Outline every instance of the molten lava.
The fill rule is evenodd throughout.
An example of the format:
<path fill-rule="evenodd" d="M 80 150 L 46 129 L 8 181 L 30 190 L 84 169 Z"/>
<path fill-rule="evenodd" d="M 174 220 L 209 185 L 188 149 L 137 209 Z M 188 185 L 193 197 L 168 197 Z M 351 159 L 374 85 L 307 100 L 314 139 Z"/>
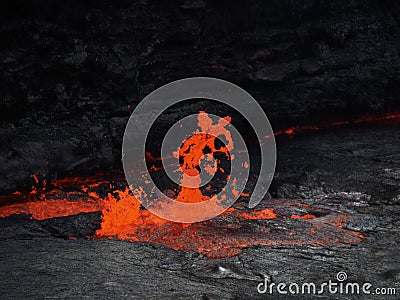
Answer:
<path fill-rule="evenodd" d="M 209 221 L 191 224 L 183 224 L 167 221 L 156 216 L 147 210 L 144 210 L 128 188 L 109 193 L 104 197 L 98 196 L 94 189 L 100 193 L 102 189 L 111 187 L 109 182 L 100 179 L 101 184 L 94 187 L 88 186 L 90 180 L 84 180 L 80 182 L 76 178 L 63 180 L 69 191 L 62 191 L 59 181 L 52 185 L 56 188 L 42 193 L 39 200 L 33 200 L 37 195 L 28 194 L 24 195 L 19 193 L 12 196 L 26 197 L 32 200 L 27 202 L 0 206 L 0 217 L 21 213 L 30 214 L 33 219 L 41 220 L 55 217 L 73 215 L 78 213 L 102 210 L 101 227 L 93 234 L 94 238 L 114 238 L 135 242 L 139 241 L 168 246 L 176 250 L 196 251 L 208 257 L 227 257 L 239 254 L 245 248 L 254 245 L 344 245 L 361 241 L 365 237 L 360 233 L 346 229 L 343 225 L 348 217 L 333 211 L 327 214 L 325 208 L 323 213 L 316 214 L 312 207 L 297 200 L 273 199 L 262 203 L 258 209 L 254 210 L 246 208 L 245 203 L 238 203 L 219 216 Z M 286 213 L 282 215 L 276 211 L 284 212 L 295 211 L 289 218 Z M 75 183 L 75 193 L 71 191 Z"/>
<path fill-rule="evenodd" d="M 13 194 L 5 196 L 0 196 L 0 217 L 5 217 L 15 214 L 25 214 L 30 215 L 32 219 L 41 220 L 51 218 L 74 215 L 76 214 L 100 211 L 104 208 L 104 200 L 94 189 L 98 187 L 111 186 L 110 184 L 101 178 L 102 174 L 98 174 L 88 178 L 80 178 L 74 177 L 58 180 L 51 183 L 52 188 L 47 187 L 44 180 L 42 188 L 33 187 L 29 193 L 14 192 Z M 36 184 L 39 184 L 38 175 L 32 175 Z"/>
<path fill-rule="evenodd" d="M 309 125 L 295 126 L 287 129 L 279 130 L 273 133 L 275 136 L 286 135 L 292 136 L 299 133 L 310 131 L 317 131 L 326 130 L 343 126 L 350 125 L 355 125 L 365 123 L 390 123 L 398 125 L 400 124 L 400 112 L 395 112 L 393 113 L 386 114 L 382 116 L 377 116 L 371 115 L 365 116 L 349 121 L 339 121 L 318 125 Z"/>
<path fill-rule="evenodd" d="M 177 190 L 170 193 L 178 192 L 176 196 L 170 195 L 171 202 L 162 197 L 155 198 L 147 197 L 152 192 L 148 189 L 147 182 L 141 183 L 133 190 L 137 198 L 142 202 L 151 199 L 147 203 L 146 207 L 155 213 L 168 219 L 191 223 L 195 220 L 203 220 L 211 218 L 221 213 L 240 196 L 237 181 L 236 175 L 230 176 L 229 162 L 235 160 L 235 155 L 231 151 L 235 148 L 229 127 L 231 121 L 230 117 L 220 118 L 215 124 L 212 118 L 202 110 L 197 116 L 197 123 L 198 129 L 190 133 L 190 136 L 184 141 L 180 147 L 172 152 L 167 158 L 175 158 L 178 165 L 172 163 L 168 165 L 173 167 L 173 172 L 179 176 L 177 178 L 180 183 Z M 206 187 L 202 188 L 208 182 L 203 182 L 204 177 L 200 175 L 209 177 L 207 179 L 219 178 L 215 181 L 224 182 L 229 182 L 217 193 L 210 184 Z M 199 203 L 203 202 L 201 206 L 191 205 L 179 205 L 180 201 L 182 203 Z M 152 158 L 150 153 L 145 155 L 149 158 Z M 240 165 L 246 170 L 244 164 Z M 187 134 L 184 127 L 183 132 Z M 239 166 L 235 169 L 239 170 Z"/>
<path fill-rule="evenodd" d="M 88 178 L 68 178 L 47 184 L 44 180 L 40 181 L 39 176 L 31 175 L 36 186 L 43 185 L 40 189 L 36 187 L 29 193 L 16 192 L 12 195 L 0 196 L 0 217 L 4 218 L 13 214 L 27 214 L 37 220 L 73 215 L 87 212 L 102 211 L 100 228 L 92 235 L 96 238 L 113 237 L 123 240 L 148 242 L 165 245 L 177 250 L 197 251 L 209 257 L 220 257 L 236 255 L 244 248 L 254 245 L 343 245 L 361 241 L 364 237 L 361 233 L 346 229 L 343 225 L 349 217 L 334 211 L 321 211 L 299 201 L 281 199 L 265 201 L 255 210 L 248 209 L 240 202 L 213 220 L 192 224 L 180 224 L 167 221 L 156 216 L 144 209 L 124 184 L 122 176 L 110 182 L 110 173 Z M 225 127 L 230 121 L 229 117 L 222 120 L 215 126 L 205 113 L 201 112 L 198 119 L 200 130 L 185 142 L 176 154 L 182 158 L 181 167 L 183 171 L 182 186 L 199 173 L 198 166 L 201 159 L 206 159 L 205 171 L 213 174 L 219 169 L 218 161 L 206 160 L 218 151 L 230 160 L 229 152 L 234 146 Z M 310 130 L 321 130 L 344 125 L 381 121 L 400 122 L 400 112 L 382 117 L 367 117 L 352 121 L 336 122 L 321 126 L 300 126 L 278 131 L 275 135 L 291 135 Z M 192 188 L 181 187 L 176 199 L 183 202 L 198 202 L 206 200 L 210 197 L 202 195 L 198 183 L 191 181 Z M 225 136 L 227 143 L 217 148 L 216 136 Z M 161 158 L 153 158 L 149 152 L 147 156 L 155 161 Z M 250 195 L 242 193 L 242 198 Z M 117 182 L 121 188 L 115 188 Z"/>
<path fill-rule="evenodd" d="M 191 137 L 185 140 L 181 148 L 174 154 L 183 160 L 181 167 L 183 174 L 181 181 L 181 189 L 176 199 L 177 201 L 191 203 L 206 201 L 211 198 L 207 196 L 204 196 L 199 188 L 201 184 L 199 166 L 201 159 L 205 158 L 207 164 L 204 170 L 211 175 L 214 175 L 217 170 L 218 160 L 213 163 L 212 164 L 214 153 L 224 154 L 228 160 L 230 157 L 229 153 L 233 148 L 233 142 L 230 132 L 225 128 L 231 121 L 229 117 L 220 119 L 216 125 L 214 125 L 212 120 L 205 112 L 201 111 L 198 116 L 198 125 L 200 129 L 195 132 Z M 216 137 L 223 135 L 228 143 L 222 146 L 217 149 Z M 221 172 L 226 172 L 223 168 Z"/>
<path fill-rule="evenodd" d="M 83 213 L 94 212 L 102 210 L 104 206 L 103 199 L 88 199 L 80 199 L 76 201 L 72 201 L 68 199 L 62 199 L 28 202 L 0 207 L 0 217 L 6 217 L 13 214 L 24 214 L 31 215 L 32 219 L 41 220 L 58 217 L 67 216 Z"/>

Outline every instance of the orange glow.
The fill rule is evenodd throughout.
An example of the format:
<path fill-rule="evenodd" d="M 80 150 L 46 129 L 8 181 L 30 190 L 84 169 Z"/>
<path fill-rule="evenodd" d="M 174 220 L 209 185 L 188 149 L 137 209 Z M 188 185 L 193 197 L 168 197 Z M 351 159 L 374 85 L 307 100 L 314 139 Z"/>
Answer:
<path fill-rule="evenodd" d="M 103 209 L 104 204 L 102 199 L 91 198 L 89 199 L 80 199 L 76 201 L 65 199 L 49 200 L 28 202 L 8 205 L 0 207 L 0 217 L 6 217 L 15 214 L 24 214 L 31 215 L 31 218 L 38 220 L 43 220 L 45 219 L 73 215 L 81 213 L 95 212 Z"/>
<path fill-rule="evenodd" d="M 27 193 L 16 192 L 7 196 L 0 196 L 0 217 L 6 217 L 15 214 L 26 214 L 37 220 L 66 216 L 89 212 L 102 211 L 100 228 L 94 233 L 94 238 L 116 238 L 122 240 L 148 242 L 155 244 L 161 244 L 176 250 L 196 251 L 210 257 L 226 257 L 240 254 L 243 248 L 255 245 L 344 245 L 362 241 L 365 237 L 362 233 L 344 228 L 349 216 L 333 212 L 323 217 L 314 215 L 311 206 L 294 200 L 286 206 L 294 206 L 298 209 L 306 210 L 304 215 L 291 214 L 290 219 L 285 215 L 279 215 L 280 209 L 266 208 L 252 211 L 239 205 L 230 208 L 215 219 L 192 224 L 181 224 L 164 220 L 144 209 L 126 186 L 117 188 L 108 178 L 113 178 L 115 174 L 102 174 L 86 178 L 75 177 L 58 180 L 47 184 L 41 175 L 32 175 L 33 189 Z M 182 159 L 182 185 L 190 183 L 193 188 L 180 187 L 175 200 L 189 203 L 209 200 L 201 193 L 199 178 L 193 178 L 199 175 L 198 167 L 201 160 L 206 163 L 205 171 L 212 175 L 217 171 L 218 161 L 214 163 L 210 158 L 217 152 L 224 154 L 227 159 L 235 159 L 228 155 L 234 146 L 230 133 L 226 127 L 231 121 L 229 117 L 221 119 L 214 125 L 212 119 L 204 112 L 200 112 L 198 119 L 199 130 L 184 142 L 182 147 L 174 154 Z M 306 131 L 323 130 L 340 126 L 380 121 L 400 123 L 400 112 L 380 117 L 365 117 L 350 121 L 341 121 L 319 126 L 298 126 L 275 132 L 274 136 L 285 135 L 291 136 Z M 280 230 L 279 222 L 302 222 L 298 229 Z M 145 157 L 155 166 L 160 164 L 162 158 L 155 158 L 148 152 Z M 227 143 L 216 149 L 216 137 L 222 135 Z M 239 195 L 238 191 L 233 187 L 232 194 Z M 249 197 L 250 193 L 242 193 L 241 197 Z M 223 174 L 227 174 L 228 170 L 219 169 Z M 106 197 L 104 191 L 109 191 Z M 278 224 L 277 230 L 274 225 Z"/>
<path fill-rule="evenodd" d="M 46 187 L 40 191 L 34 185 L 29 193 L 22 193 L 17 191 L 10 195 L 6 196 L 0 196 L 0 217 L 6 217 L 15 214 L 24 214 L 31 215 L 32 219 L 40 220 L 57 217 L 68 216 L 86 212 L 92 212 L 101 211 L 104 207 L 104 199 L 91 189 L 106 185 L 109 183 L 102 178 L 103 174 L 100 173 L 96 175 L 88 178 L 71 177 L 51 182 L 50 186 L 54 188 Z M 36 183 L 40 184 L 39 175 L 32 175 Z M 64 193 L 63 189 L 67 190 Z"/>
<path fill-rule="evenodd" d="M 195 203 L 205 201 L 210 199 L 210 197 L 204 196 L 199 188 L 201 181 L 199 174 L 198 167 L 202 158 L 211 158 L 215 152 L 223 153 L 229 160 L 229 153 L 233 148 L 233 142 L 230 132 L 225 127 L 230 123 L 231 119 L 228 117 L 220 119 L 216 125 L 213 124 L 213 120 L 203 111 L 201 111 L 198 116 L 198 125 L 200 129 L 195 132 L 191 137 L 185 140 L 182 146 L 175 155 L 183 159 L 181 167 L 183 174 L 181 181 L 181 189 L 176 198 L 177 201 L 189 203 Z M 216 138 L 222 134 L 228 143 L 219 149 L 216 149 L 215 144 Z M 216 161 L 213 165 L 208 165 L 205 170 L 211 175 L 214 175 L 217 167 Z M 221 169 L 223 173 L 225 170 Z"/>
<path fill-rule="evenodd" d="M 299 218 L 304 219 L 311 219 L 316 218 L 316 216 L 311 214 L 302 215 L 302 216 L 294 214 L 290 216 L 292 217 L 290 218 L 297 219 Z"/>
<path fill-rule="evenodd" d="M 275 214 L 273 209 L 262 209 L 264 210 L 253 211 L 249 214 L 250 213 L 242 213 L 241 216 L 246 219 L 253 220 L 257 220 L 272 219 L 277 218 L 277 215 Z"/>
<path fill-rule="evenodd" d="M 158 217 L 146 210 L 142 210 L 139 201 L 133 196 L 128 188 L 123 191 L 115 191 L 116 197 L 109 193 L 105 200 L 102 212 L 102 217 L 101 228 L 97 230 L 94 236 L 98 237 L 115 236 L 121 239 L 133 241 L 139 241 L 140 236 L 136 236 L 137 231 L 145 232 L 149 229 L 151 231 L 167 222 L 166 220 Z"/>
<path fill-rule="evenodd" d="M 307 125 L 295 126 L 287 129 L 279 130 L 273 133 L 275 136 L 286 135 L 292 136 L 299 133 L 310 131 L 319 131 L 347 125 L 353 125 L 365 123 L 378 122 L 385 122 L 397 124 L 400 124 L 400 112 L 393 112 L 395 113 L 390 113 L 383 116 L 379 116 L 369 115 L 363 116 L 351 121 L 338 121 L 325 124 L 318 125 L 312 126 L 314 125 Z"/>
<path fill-rule="evenodd" d="M 334 214 L 317 222 L 317 218 L 303 217 L 304 222 L 309 222 L 310 229 L 298 234 L 294 230 L 278 234 L 274 234 L 267 223 L 254 227 L 251 222 L 267 222 L 271 219 L 283 219 L 274 213 L 273 209 L 268 208 L 252 212 L 244 213 L 237 209 L 231 208 L 220 217 L 220 221 L 211 220 L 193 224 L 179 224 L 158 219 L 147 211 L 141 211 L 135 206 L 135 211 L 140 213 L 134 215 L 135 221 L 130 224 L 112 224 L 107 233 L 103 228 L 95 233 L 96 238 L 115 236 L 119 239 L 135 242 L 140 241 L 164 245 L 176 250 L 195 251 L 201 253 L 209 258 L 230 257 L 240 254 L 244 248 L 256 245 L 270 246 L 275 245 L 311 245 L 315 246 L 330 245 L 345 245 L 349 243 L 361 242 L 365 237 L 361 233 L 349 230 L 344 230 L 341 226 L 346 220 L 346 216 L 341 214 Z M 123 220 L 131 221 L 122 217 Z M 328 235 L 323 232 L 327 231 Z"/>
<path fill-rule="evenodd" d="M 110 184 L 97 177 L 80 180 L 76 178 L 62 180 L 69 186 L 68 191 L 74 188 L 75 192 L 65 192 L 55 189 L 42 192 L 40 196 L 20 193 L 15 193 L 10 196 L 22 198 L 27 197 L 32 201 L 0 206 L 0 217 L 23 213 L 31 215 L 33 219 L 41 220 L 51 218 L 72 215 L 84 212 L 102 211 L 101 227 L 94 233 L 94 238 L 114 238 L 136 242 L 147 242 L 164 245 L 176 250 L 196 251 L 208 257 L 228 257 L 240 254 L 244 248 L 256 245 L 312 245 L 316 246 L 325 245 L 344 245 L 361 241 L 366 237 L 358 232 L 346 229 L 342 226 L 347 220 L 347 215 L 331 213 L 330 217 L 312 218 L 310 213 L 299 217 L 308 227 L 304 229 L 302 225 L 295 231 L 281 231 L 275 232 L 268 222 L 282 222 L 285 218 L 276 214 L 273 208 L 265 208 L 254 211 L 246 209 L 240 204 L 230 208 L 214 220 L 191 224 L 181 224 L 164 220 L 143 209 L 127 187 L 123 190 L 116 190 L 103 198 L 87 186 L 95 180 L 103 182 L 99 188 L 109 188 Z M 294 200 L 281 205 L 301 208 L 305 206 L 301 202 Z"/>
<path fill-rule="evenodd" d="M 234 146 L 231 135 L 229 130 L 225 128 L 231 121 L 230 117 L 220 118 L 216 124 L 213 124 L 213 120 L 202 110 L 197 117 L 199 129 L 194 132 L 192 136 L 185 140 L 180 148 L 172 154 L 181 161 L 180 168 L 182 175 L 178 192 L 175 198 L 176 201 L 188 203 L 195 203 L 210 200 L 207 207 L 207 211 L 199 211 L 191 212 L 192 216 L 201 220 L 205 216 L 218 214 L 221 210 L 220 201 L 226 200 L 226 195 L 222 195 L 220 199 L 215 196 L 205 196 L 200 189 L 201 181 L 199 167 L 202 158 L 205 166 L 203 170 L 213 176 L 217 170 L 218 164 L 218 160 L 213 158 L 215 153 L 224 154 L 227 159 L 233 159 L 228 155 Z M 119 237 L 125 237 L 130 240 L 138 240 L 136 229 L 139 225 L 149 227 L 159 226 L 167 222 L 152 214 L 145 210 L 141 210 L 138 200 L 127 190 L 123 191 L 117 191 L 115 195 L 109 194 L 106 202 L 106 206 L 103 212 L 101 229 L 96 234 L 96 236 L 104 236 L 115 235 Z M 187 211 L 177 211 L 176 206 L 173 211 L 169 212 L 170 207 L 161 202 L 160 205 L 167 215 L 172 215 L 176 218 L 180 218 L 184 219 L 187 215 Z M 146 157 L 153 165 L 157 164 L 162 159 L 153 157 L 151 153 L 147 152 Z M 227 144 L 223 144 L 219 147 L 216 146 L 216 138 L 223 136 Z M 233 186 L 231 194 L 239 196 L 237 190 Z M 181 229 L 189 225 L 181 225 Z M 192 214 L 199 214 L 197 217 Z M 219 170 L 224 171 L 220 167 Z"/>
<path fill-rule="evenodd" d="M 89 199 L 79 199 L 75 201 L 67 199 L 57 199 L 33 201 L 8 205 L 0 207 L 0 217 L 3 218 L 15 214 L 24 214 L 31 215 L 32 218 L 36 220 L 42 220 L 51 218 L 62 217 L 84 213 L 99 211 L 104 207 L 103 199 L 90 197 Z"/>

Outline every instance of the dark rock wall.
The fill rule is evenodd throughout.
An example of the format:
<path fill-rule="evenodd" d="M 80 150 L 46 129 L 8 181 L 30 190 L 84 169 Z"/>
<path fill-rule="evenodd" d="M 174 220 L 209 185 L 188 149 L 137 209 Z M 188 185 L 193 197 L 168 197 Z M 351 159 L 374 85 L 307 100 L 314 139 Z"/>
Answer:
<path fill-rule="evenodd" d="M 228 80 L 245 88 L 261 103 L 274 128 L 284 128 L 292 125 L 324 122 L 328 120 L 353 118 L 368 113 L 382 114 L 400 107 L 399 6 L 395 1 L 296 1 L 292 0 L 254 1 L 204 1 L 200 0 L 178 1 L 2 1 L 0 5 L 0 67 L 0 134 L 1 138 L 0 159 L 0 193 L 27 188 L 32 184 L 31 172 L 51 179 L 78 171 L 91 172 L 98 168 L 111 168 L 120 164 L 120 145 L 125 122 L 138 101 L 154 89 L 173 80 L 194 76 L 210 76 Z"/>

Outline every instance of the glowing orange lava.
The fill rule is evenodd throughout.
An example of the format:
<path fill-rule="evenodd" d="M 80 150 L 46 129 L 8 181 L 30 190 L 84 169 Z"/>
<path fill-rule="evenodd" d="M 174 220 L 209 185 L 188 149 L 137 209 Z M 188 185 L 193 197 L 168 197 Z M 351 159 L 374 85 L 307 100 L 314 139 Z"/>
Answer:
<path fill-rule="evenodd" d="M 6 217 L 13 214 L 24 214 L 31 215 L 32 219 L 41 220 L 58 217 L 67 216 L 83 213 L 94 212 L 102 210 L 104 206 L 103 199 L 80 199 L 76 201 L 65 199 L 58 199 L 54 200 L 37 201 L 14 204 L 9 205 L 0 207 L 0 217 Z"/>
<path fill-rule="evenodd" d="M 252 220 L 260 220 L 277 218 L 277 215 L 275 214 L 273 209 L 266 209 L 262 210 L 253 211 L 250 213 L 242 213 L 241 216 L 247 219 Z"/>
<path fill-rule="evenodd" d="M 203 111 L 201 111 L 198 116 L 198 125 L 200 129 L 195 132 L 191 137 L 185 140 L 182 146 L 175 155 L 179 155 L 183 160 L 181 167 L 183 171 L 181 183 L 181 189 L 176 198 L 177 201 L 189 203 L 194 203 L 209 200 L 211 197 L 204 196 L 199 188 L 201 181 L 198 168 L 200 163 L 200 160 L 206 156 L 206 160 L 211 161 L 214 153 L 223 153 L 229 159 L 229 153 L 233 148 L 233 142 L 230 132 L 225 127 L 230 123 L 231 119 L 228 117 L 220 119 L 217 124 L 214 125 L 212 119 Z M 217 150 L 215 143 L 217 137 L 223 135 L 228 142 Z M 210 175 L 214 175 L 218 164 L 216 161 L 214 165 L 209 164 L 206 170 Z"/>
<path fill-rule="evenodd" d="M 279 215 L 276 202 L 258 210 L 251 210 L 239 204 L 212 220 L 193 224 L 180 224 L 167 221 L 156 216 L 143 208 L 127 187 L 116 188 L 114 183 L 108 180 L 115 175 L 105 174 L 86 178 L 68 178 L 45 184 L 45 180 L 41 180 L 39 175 L 32 175 L 35 186 L 30 193 L 16 192 L 12 195 L 0 196 L 0 217 L 4 218 L 13 214 L 27 214 L 37 220 L 73 215 L 88 212 L 102 211 L 100 228 L 94 233 L 94 238 L 117 238 L 123 240 L 148 242 L 164 245 L 177 250 L 197 251 L 209 257 L 221 257 L 237 255 L 246 247 L 254 245 L 343 245 L 361 241 L 366 237 L 359 232 L 346 229 L 344 225 L 348 217 L 333 211 L 323 217 L 313 213 L 312 207 L 299 201 L 279 199 L 281 210 L 294 207 L 302 212 L 306 210 L 304 214 Z M 205 112 L 200 112 L 198 119 L 199 130 L 190 138 L 185 141 L 176 155 L 182 158 L 181 167 L 183 171 L 181 184 L 192 183 L 193 188 L 181 187 L 176 197 L 179 202 L 199 202 L 209 199 L 200 192 L 198 179 L 192 178 L 199 174 L 198 168 L 200 159 L 205 159 L 208 163 L 204 171 L 214 174 L 219 163 L 206 160 L 216 152 L 222 153 L 230 160 L 229 152 L 234 146 L 228 131 L 225 127 L 229 124 L 230 118 L 223 118 L 215 125 Z M 285 134 L 290 135 L 306 131 L 328 129 L 338 126 L 380 121 L 400 122 L 400 112 L 382 117 L 365 117 L 354 121 L 334 122 L 328 125 L 314 126 L 299 126 L 275 132 L 276 136 Z M 227 143 L 217 149 L 215 139 L 222 135 Z M 145 153 L 148 159 L 157 164 L 161 159 L 152 157 L 150 153 Z M 100 197 L 100 190 L 109 192 Z M 241 197 L 249 197 L 249 194 L 241 193 Z M 124 180 L 121 176 L 120 183 Z"/>
<path fill-rule="evenodd" d="M 347 125 L 353 125 L 365 123 L 380 122 L 400 124 L 400 112 L 395 112 L 393 113 L 386 114 L 383 116 L 369 115 L 363 116 L 354 120 L 350 121 L 337 121 L 325 124 L 317 125 L 307 125 L 295 126 L 287 129 L 279 130 L 273 133 L 275 136 L 286 135 L 292 136 L 299 133 L 310 131 L 319 131 Z"/>
<path fill-rule="evenodd" d="M 208 257 L 228 257 L 236 255 L 242 252 L 244 248 L 256 245 L 315 245 L 345 245 L 362 241 L 366 237 L 360 233 L 343 228 L 348 216 L 333 212 L 329 215 L 317 218 L 311 212 L 303 215 L 293 215 L 289 218 L 280 215 L 275 212 L 275 207 L 288 209 L 295 208 L 303 210 L 313 209 L 297 200 L 278 199 L 268 204 L 274 207 L 263 207 L 255 210 L 247 209 L 243 203 L 232 207 L 216 218 L 208 221 L 191 224 L 183 224 L 167 221 L 156 216 L 142 208 L 129 189 L 121 190 L 116 190 L 103 198 L 87 186 L 93 178 L 80 181 L 75 178 L 63 180 L 70 191 L 75 183 L 75 191 L 64 192 L 58 188 L 41 193 L 40 199 L 34 200 L 37 195 L 17 193 L 12 197 L 26 197 L 32 201 L 0 206 L 0 217 L 23 213 L 31 215 L 33 219 L 42 220 L 44 219 L 102 210 L 101 226 L 94 234 L 94 238 L 114 238 L 135 242 L 148 242 L 167 246 L 175 250 L 196 251 Z M 109 182 L 100 180 L 101 184 L 95 187 L 99 189 L 110 186 Z M 305 222 L 293 229 L 288 220 L 295 222 Z M 287 226 L 288 230 L 281 230 L 282 226 Z"/>
<path fill-rule="evenodd" d="M 299 218 L 304 219 L 310 219 L 317 218 L 314 215 L 310 214 L 302 215 L 302 216 L 294 214 L 290 216 L 292 217 L 291 218 L 295 219 Z"/>

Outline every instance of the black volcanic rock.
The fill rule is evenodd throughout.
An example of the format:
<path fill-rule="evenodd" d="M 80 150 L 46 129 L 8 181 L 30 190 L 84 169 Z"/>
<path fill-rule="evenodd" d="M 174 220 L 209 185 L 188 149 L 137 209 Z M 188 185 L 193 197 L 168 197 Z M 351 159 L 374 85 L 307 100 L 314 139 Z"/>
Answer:
<path fill-rule="evenodd" d="M 173 80 L 195 76 L 208 76 L 226 79 L 246 89 L 260 102 L 275 129 L 355 117 L 366 114 L 381 114 L 399 108 L 400 64 L 398 49 L 400 45 L 399 5 L 392 1 L 254 1 L 91 1 L 87 2 L 31 0 L 27 1 L 3 1 L 0 5 L 0 40 L 3 46 L 0 51 L 1 70 L 0 75 L 0 193 L 11 192 L 17 189 L 28 189 L 33 184 L 28 175 L 34 173 L 45 174 L 49 179 L 67 175 L 79 170 L 88 171 L 116 167 L 120 162 L 120 149 L 124 123 L 140 99 L 156 88 Z M 180 110 L 168 116 L 171 122 L 179 117 Z"/>

